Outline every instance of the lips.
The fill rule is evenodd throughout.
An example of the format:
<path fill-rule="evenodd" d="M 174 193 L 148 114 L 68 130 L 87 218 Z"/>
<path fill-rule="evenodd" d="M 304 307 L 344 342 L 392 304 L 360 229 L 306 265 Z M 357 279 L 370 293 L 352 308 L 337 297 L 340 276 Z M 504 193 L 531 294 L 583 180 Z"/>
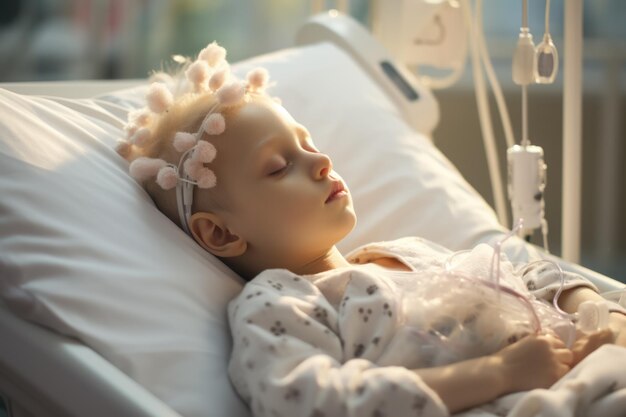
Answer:
<path fill-rule="evenodd" d="M 334 180 L 336 181 L 333 181 L 331 190 L 325 202 L 326 203 L 328 203 L 346 194 L 346 189 L 342 181 L 338 180 Z"/>

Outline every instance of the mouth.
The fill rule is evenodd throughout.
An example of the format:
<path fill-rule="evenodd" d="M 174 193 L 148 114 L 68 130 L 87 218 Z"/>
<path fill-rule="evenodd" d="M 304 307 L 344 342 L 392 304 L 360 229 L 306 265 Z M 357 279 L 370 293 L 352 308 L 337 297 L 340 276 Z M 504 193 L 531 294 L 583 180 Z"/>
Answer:
<path fill-rule="evenodd" d="M 325 199 L 325 204 L 337 199 L 343 197 L 347 195 L 347 191 L 346 188 L 341 180 L 335 180 L 332 182 L 332 186 L 329 194 L 326 200 Z"/>

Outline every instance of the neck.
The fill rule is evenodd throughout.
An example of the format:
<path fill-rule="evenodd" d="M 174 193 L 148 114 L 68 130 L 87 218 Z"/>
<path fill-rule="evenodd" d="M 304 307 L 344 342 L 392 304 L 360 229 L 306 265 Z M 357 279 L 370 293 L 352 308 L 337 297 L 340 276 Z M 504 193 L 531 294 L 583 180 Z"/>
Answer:
<path fill-rule="evenodd" d="M 343 267 L 351 265 L 343 256 L 335 246 L 332 246 L 327 252 L 293 271 L 295 273 L 302 275 L 308 275 Z"/>
<path fill-rule="evenodd" d="M 299 275 L 309 275 L 351 265 L 343 256 L 334 245 L 327 252 L 311 261 L 300 266 L 294 265 L 284 267 Z M 248 259 L 244 259 L 240 258 L 220 258 L 224 263 L 247 281 L 251 280 L 257 275 L 264 270 L 273 267 L 269 266 L 259 267 Z M 256 265 L 256 267 L 251 266 Z"/>

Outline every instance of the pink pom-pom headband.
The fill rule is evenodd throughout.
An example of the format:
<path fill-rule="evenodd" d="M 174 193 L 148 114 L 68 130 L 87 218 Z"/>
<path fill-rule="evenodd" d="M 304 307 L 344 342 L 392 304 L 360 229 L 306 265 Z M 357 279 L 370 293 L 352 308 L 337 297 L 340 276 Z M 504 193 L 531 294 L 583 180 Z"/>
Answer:
<path fill-rule="evenodd" d="M 158 158 L 139 157 L 132 161 L 129 170 L 131 175 L 140 182 L 153 178 L 162 189 L 169 190 L 176 188 L 177 203 L 182 227 L 189 234 L 188 222 L 190 217 L 194 186 L 205 189 L 214 187 L 217 182 L 215 172 L 204 165 L 211 163 L 216 157 L 216 148 L 207 139 L 203 139 L 204 135 L 217 136 L 225 132 L 226 124 L 222 110 L 243 104 L 249 94 L 259 94 L 264 92 L 268 84 L 269 75 L 265 69 L 258 68 L 249 72 L 245 81 L 237 79 L 231 74 L 229 66 L 225 59 L 226 55 L 225 49 L 213 42 L 200 52 L 196 60 L 188 64 L 185 71 L 186 88 L 180 89 L 167 74 L 155 77 L 146 94 L 147 108 L 129 114 L 129 121 L 125 129 L 128 135 L 127 141 L 119 141 L 117 149 L 122 156 L 126 157 L 132 153 L 132 148 L 144 148 L 154 140 L 150 124 L 168 111 L 168 109 L 182 97 L 191 94 L 215 95 L 216 102 L 206 114 L 197 132 L 176 132 L 172 142 L 174 149 L 181 154 L 177 165 Z"/>

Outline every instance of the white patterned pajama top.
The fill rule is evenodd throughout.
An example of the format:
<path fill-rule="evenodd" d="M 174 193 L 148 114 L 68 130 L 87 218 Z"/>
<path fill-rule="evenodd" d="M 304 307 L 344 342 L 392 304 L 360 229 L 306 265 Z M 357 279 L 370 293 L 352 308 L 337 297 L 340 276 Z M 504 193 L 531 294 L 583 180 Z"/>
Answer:
<path fill-rule="evenodd" d="M 483 244 L 459 259 L 445 248 L 418 238 L 405 238 L 367 245 L 346 256 L 354 267 L 337 269 L 314 275 L 300 276 L 282 269 L 267 270 L 249 282 L 238 296 L 230 302 L 228 312 L 233 341 L 233 349 L 229 367 L 229 375 L 234 386 L 256 416 L 290 417 L 307 416 L 315 417 L 356 416 L 362 417 L 449 416 L 448 410 L 437 395 L 411 369 L 454 362 L 454 347 L 436 344 L 453 340 L 457 331 L 459 343 L 469 349 L 493 337 L 489 303 L 473 302 L 471 298 L 457 298 L 455 305 L 436 306 L 439 297 L 428 297 L 428 293 L 410 290 L 431 284 L 416 285 L 415 273 L 388 273 L 370 264 L 377 258 L 393 257 L 420 274 L 421 284 L 430 271 L 435 278 L 450 259 L 467 273 L 479 274 L 490 263 L 492 250 Z M 560 275 L 551 268 L 536 267 L 521 278 L 514 274 L 511 264 L 504 260 L 501 264 L 503 284 L 521 292 L 551 301 L 560 284 Z M 581 286 L 595 287 L 581 278 L 565 273 L 565 289 Z M 436 288 L 444 295 L 457 293 L 448 281 Z M 513 329 L 504 336 L 509 343 L 521 336 Z M 474 283 L 471 293 L 486 291 Z M 435 311 L 436 320 L 427 320 L 428 311 Z M 420 307 L 435 304 L 435 310 Z M 497 327 L 498 333 L 502 333 L 504 327 Z"/>

